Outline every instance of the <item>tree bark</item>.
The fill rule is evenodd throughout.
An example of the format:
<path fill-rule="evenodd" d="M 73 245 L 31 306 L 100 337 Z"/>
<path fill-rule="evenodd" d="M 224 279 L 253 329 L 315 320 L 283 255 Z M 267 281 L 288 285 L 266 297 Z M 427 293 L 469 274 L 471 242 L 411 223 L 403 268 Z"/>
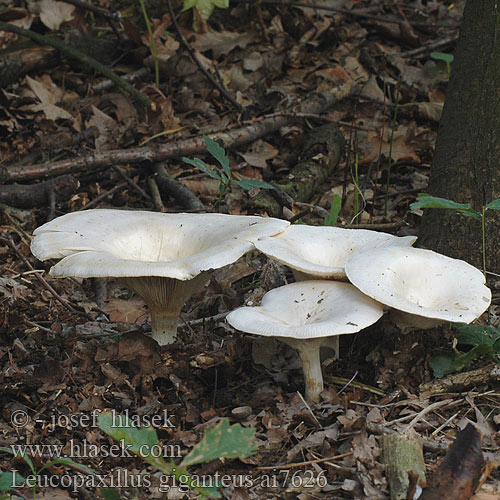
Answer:
<path fill-rule="evenodd" d="M 500 4 L 495 0 L 469 0 L 466 5 L 439 129 L 429 182 L 429 194 L 461 202 L 470 202 L 477 211 L 489 202 L 500 197 L 500 94 L 498 86 L 500 81 Z M 420 234 L 419 245 L 436 250 L 449 256 L 465 260 L 481 268 L 481 225 L 479 221 L 442 210 L 429 209 L 424 211 Z M 496 211 L 486 211 L 486 261 L 488 271 L 500 273 L 500 255 L 497 238 L 500 227 L 500 214 Z"/>

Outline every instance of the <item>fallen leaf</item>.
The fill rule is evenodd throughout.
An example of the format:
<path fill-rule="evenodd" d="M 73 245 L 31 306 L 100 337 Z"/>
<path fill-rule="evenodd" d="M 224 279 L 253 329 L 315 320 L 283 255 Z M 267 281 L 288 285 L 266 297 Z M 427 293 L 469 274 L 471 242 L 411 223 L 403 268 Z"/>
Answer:
<path fill-rule="evenodd" d="M 72 21 L 75 8 L 76 7 L 65 2 L 54 0 L 41 0 L 39 3 L 40 12 L 39 13 L 41 22 L 48 28 L 51 30 L 58 30 L 62 23 Z"/>
<path fill-rule="evenodd" d="M 28 85 L 37 98 L 40 100 L 40 104 L 33 105 L 31 108 L 34 112 L 42 111 L 48 120 L 67 119 L 73 119 L 72 115 L 62 108 L 56 105 L 55 103 L 60 101 L 64 92 L 54 84 L 49 75 L 44 75 L 43 77 L 37 80 L 27 76 L 26 78 Z"/>
<path fill-rule="evenodd" d="M 205 52 L 211 50 L 214 58 L 216 59 L 223 54 L 227 54 L 237 47 L 244 49 L 251 42 L 253 37 L 248 33 L 241 33 L 225 31 L 215 32 L 217 31 L 209 31 L 209 32 L 196 35 L 196 39 L 190 44 L 201 52 Z"/>
<path fill-rule="evenodd" d="M 446 497 L 455 500 L 469 500 L 474 493 L 479 483 L 484 465 L 484 460 L 481 449 L 481 436 L 479 432 L 472 424 L 468 424 L 457 436 L 439 467 L 428 482 L 429 486 L 423 490 L 420 500 L 441 500 Z"/>

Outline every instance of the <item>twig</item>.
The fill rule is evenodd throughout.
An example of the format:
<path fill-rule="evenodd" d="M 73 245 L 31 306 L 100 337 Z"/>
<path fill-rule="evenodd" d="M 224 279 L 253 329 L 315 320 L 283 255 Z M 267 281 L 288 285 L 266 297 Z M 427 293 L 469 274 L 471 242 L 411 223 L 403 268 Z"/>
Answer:
<path fill-rule="evenodd" d="M 404 221 L 401 220 L 393 223 L 366 224 L 347 224 L 339 226 L 339 227 L 351 229 L 363 229 L 378 230 L 385 231 L 396 230 L 404 225 Z"/>
<path fill-rule="evenodd" d="M 420 420 L 428 413 L 440 407 L 448 405 L 454 401 L 450 399 L 438 401 L 431 404 L 422 409 L 413 419 L 407 426 L 405 430 L 407 432 L 413 428 L 418 422 Z"/>
<path fill-rule="evenodd" d="M 154 162 L 195 154 L 206 153 L 206 147 L 201 137 L 196 137 L 182 141 L 176 141 L 158 145 L 148 148 L 133 148 L 125 150 L 115 150 L 94 152 L 88 155 L 74 159 L 69 159 L 47 164 L 39 164 L 11 167 L 0 167 L 0 181 L 24 181 L 45 176 L 54 176 L 62 174 L 108 168 L 111 164 L 139 163 L 146 160 Z M 268 118 L 255 121 L 245 127 L 235 129 L 210 135 L 210 138 L 222 143 L 223 148 L 228 148 L 238 144 L 246 143 L 273 132 L 290 122 L 291 118 L 280 116 L 272 116 Z"/>
<path fill-rule="evenodd" d="M 105 192 L 98 196 L 82 207 L 81 206 L 81 210 L 84 210 L 89 209 L 96 205 L 108 196 L 112 194 L 126 186 L 128 184 L 125 182 L 121 182 L 123 183 L 118 184 L 109 190 Z"/>
<path fill-rule="evenodd" d="M 348 452 L 343 454 L 337 455 L 331 457 L 323 458 L 307 461 L 282 465 L 270 466 L 265 466 L 257 467 L 256 470 L 260 471 L 273 470 L 292 469 L 292 468 L 308 466 L 314 464 L 318 463 L 322 463 L 335 460 L 338 460 L 352 455 L 352 452 Z"/>
<path fill-rule="evenodd" d="M 148 201 L 151 202 L 153 201 L 150 195 L 145 191 L 124 172 L 118 167 L 116 166 L 112 166 L 113 170 L 128 184 L 134 189 L 144 198 Z"/>
<path fill-rule="evenodd" d="M 161 212 L 166 212 L 166 209 L 163 203 L 158 185 L 154 177 L 147 177 L 147 182 L 152 198 L 154 207 L 156 211 Z"/>
<path fill-rule="evenodd" d="M 433 441 L 428 439 L 422 438 L 422 443 L 424 448 L 430 451 L 437 452 L 445 451 L 448 449 L 451 442 L 449 441 L 445 442 L 441 442 Z M 393 434 L 398 432 L 386 426 L 372 422 L 367 422 L 366 426 L 369 431 L 376 434 Z"/>
<path fill-rule="evenodd" d="M 143 67 L 138 70 L 123 76 L 122 79 L 128 82 L 132 82 L 141 78 L 148 76 L 150 72 L 149 68 Z M 103 80 L 92 86 L 92 89 L 94 93 L 104 92 L 112 88 L 115 84 L 113 81 L 108 79 L 109 80 Z"/>
<path fill-rule="evenodd" d="M 383 391 L 379 389 L 359 382 L 351 381 L 348 379 L 340 377 L 326 375 L 325 380 L 331 383 L 338 385 L 344 386 L 348 385 L 354 388 L 364 390 L 383 397 L 387 396 Z"/>
<path fill-rule="evenodd" d="M 64 175 L 32 185 L 18 184 L 0 186 L 0 203 L 19 208 L 27 208 L 40 207 L 49 201 L 49 196 L 52 191 L 55 198 L 61 200 L 75 192 L 79 186 L 78 180 L 69 175 Z"/>
<path fill-rule="evenodd" d="M 317 418 L 314 414 L 310 406 L 299 391 L 297 391 L 297 393 L 304 404 L 315 421 L 317 423 L 318 427 L 321 427 L 321 425 Z"/>
<path fill-rule="evenodd" d="M 120 11 L 111 12 L 105 9 L 85 2 L 81 0 L 61 0 L 68 3 L 80 8 L 93 12 L 107 19 L 114 21 L 121 21 L 122 17 Z"/>
<path fill-rule="evenodd" d="M 40 283 L 54 296 L 54 298 L 58 301 L 72 313 L 75 314 L 81 314 L 76 310 L 52 288 L 50 284 L 38 273 L 33 273 Z M 11 249 L 23 262 L 30 270 L 34 270 L 33 266 L 30 263 L 22 253 L 18 250 L 13 241 L 10 235 L 8 238 L 0 237 L 0 240 L 4 241 Z"/>
<path fill-rule="evenodd" d="M 186 325 L 195 326 L 200 325 L 211 322 L 215 322 L 225 318 L 228 314 L 228 312 L 224 312 L 226 313 L 220 313 L 216 315 L 204 318 L 188 321 L 187 322 L 183 320 L 183 323 L 178 323 L 177 327 L 180 328 L 184 327 Z"/>
<path fill-rule="evenodd" d="M 156 104 L 144 94 L 140 92 L 121 78 L 114 72 L 110 69 L 82 52 L 74 48 L 68 46 L 56 39 L 42 35 L 32 31 L 24 29 L 8 23 L 0 22 L 0 31 L 12 32 L 24 37 L 26 37 L 41 45 L 48 45 L 54 47 L 67 56 L 76 59 L 97 71 L 113 81 L 118 86 L 130 94 L 144 105 L 154 111 L 156 110 Z"/>
<path fill-rule="evenodd" d="M 22 181 L 48 176 L 54 176 L 67 173 L 87 171 L 108 168 L 111 164 L 138 163 L 145 161 L 154 162 L 202 153 L 206 153 L 206 147 L 201 136 L 186 140 L 171 142 L 146 148 L 133 148 L 125 150 L 117 150 L 94 152 L 86 156 L 75 159 L 69 159 L 47 164 L 38 164 L 9 167 L 0 166 L 0 182 L 11 182 Z M 278 112 L 249 121 L 240 126 L 236 126 L 208 136 L 221 144 L 226 149 L 252 141 L 274 132 L 295 121 L 291 115 L 286 116 Z M 336 103 L 345 98 L 351 93 L 354 82 L 350 81 L 322 92 L 313 94 L 297 106 L 299 112 L 318 113 L 326 110 Z"/>
<path fill-rule="evenodd" d="M 457 34 L 449 37 L 441 38 L 426 45 L 415 49 L 404 52 L 400 54 L 401 57 L 406 58 L 412 57 L 413 58 L 422 57 L 426 57 L 431 52 L 442 48 L 456 42 L 458 38 Z"/>
<path fill-rule="evenodd" d="M 321 5 L 317 4 L 294 1 L 280 0 L 238 0 L 238 3 L 255 3 L 270 4 L 286 6 L 293 6 L 340 13 L 345 15 L 361 19 L 366 19 L 378 21 L 386 23 L 397 24 L 401 23 L 403 19 L 396 19 L 392 17 L 386 17 L 379 15 L 368 14 L 355 9 L 353 10 Z M 427 28 L 430 27 L 456 27 L 456 24 L 446 23 L 436 23 L 414 22 L 410 26 Z"/>
<path fill-rule="evenodd" d="M 178 181 L 170 177 L 162 164 L 158 163 L 154 166 L 156 176 L 155 177 L 159 190 L 172 197 L 187 210 L 206 211 L 206 209 L 203 204 L 195 194 L 191 192 L 188 188 Z"/>
<path fill-rule="evenodd" d="M 178 35 L 181 42 L 188 51 L 191 57 L 195 63 L 203 73 L 210 82 L 218 89 L 222 96 L 226 98 L 238 111 L 243 111 L 243 106 L 238 103 L 220 83 L 215 80 L 215 79 L 208 71 L 199 60 L 196 56 L 196 54 L 183 35 L 177 22 L 175 14 L 170 0 L 167 0 L 167 3 L 170 15 L 176 31 Z"/>

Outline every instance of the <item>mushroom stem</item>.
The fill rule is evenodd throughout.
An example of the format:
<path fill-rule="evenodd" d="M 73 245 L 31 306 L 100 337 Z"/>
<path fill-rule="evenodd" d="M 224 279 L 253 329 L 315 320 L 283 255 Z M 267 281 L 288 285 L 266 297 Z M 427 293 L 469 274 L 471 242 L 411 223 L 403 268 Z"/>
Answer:
<path fill-rule="evenodd" d="M 170 344 L 176 341 L 177 327 L 178 318 L 181 310 L 185 303 L 193 294 L 202 289 L 209 278 L 208 272 L 202 272 L 192 279 L 188 280 L 181 280 L 170 278 L 151 276 L 153 277 L 123 278 L 124 283 L 132 290 L 143 298 L 151 313 L 152 325 L 152 338 L 156 340 L 160 346 Z"/>
<path fill-rule="evenodd" d="M 318 338 L 299 339 L 287 338 L 280 338 L 293 348 L 297 350 L 301 360 L 305 383 L 305 398 L 308 403 L 314 403 L 319 401 L 320 394 L 324 388 L 323 380 L 320 357 L 320 347 L 325 338 Z"/>
<path fill-rule="evenodd" d="M 179 312 L 175 313 L 171 311 L 167 311 L 150 308 L 152 330 L 151 337 L 158 342 L 160 346 L 174 343 L 177 339 L 177 325 L 179 317 Z"/>

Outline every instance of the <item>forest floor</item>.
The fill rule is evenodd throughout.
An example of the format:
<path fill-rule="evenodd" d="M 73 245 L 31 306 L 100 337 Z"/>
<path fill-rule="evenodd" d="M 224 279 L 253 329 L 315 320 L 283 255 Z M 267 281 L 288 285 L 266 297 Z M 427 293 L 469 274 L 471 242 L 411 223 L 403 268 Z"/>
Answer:
<path fill-rule="evenodd" d="M 256 430 L 257 453 L 243 459 L 217 460 L 189 469 L 197 476 L 231 475 L 221 494 L 227 499 L 389 499 L 387 475 L 382 460 L 382 434 L 415 432 L 422 438 L 428 479 L 459 431 L 472 421 L 482 431 L 482 450 L 490 460 L 499 456 L 500 396 L 496 363 L 484 358 L 468 366 L 462 377 L 435 379 L 428 362 L 432 353 L 455 348 L 456 329 L 450 326 L 404 335 L 385 318 L 359 334 L 340 337 L 340 359 L 324 356 L 325 389 L 319 404 L 307 405 L 303 398 L 303 379 L 297 354 L 283 343 L 237 332 L 225 322 L 224 314 L 293 279 L 291 271 L 253 252 L 225 269 L 215 271 L 207 287 L 184 306 L 178 343 L 160 348 L 148 337 L 149 319 L 144 304 L 116 281 L 54 279 L 47 273 L 53 261 L 42 263 L 30 254 L 31 235 L 36 227 L 59 215 L 89 208 L 120 208 L 178 212 L 189 211 L 196 196 L 210 212 L 266 215 L 266 210 L 255 202 L 260 189 L 243 190 L 235 186 L 218 205 L 219 182 L 180 160 L 184 156 L 209 158 L 191 137 L 241 131 L 241 141 L 227 150 L 234 179 L 251 178 L 275 183 L 287 178 L 300 157 L 304 136 L 325 124 L 338 124 L 346 142 L 341 160 L 312 194 L 278 204 L 279 217 L 322 226 L 335 194 L 343 198 L 337 226 L 369 225 L 397 235 L 417 235 L 421 213 L 408 207 L 426 186 L 448 79 L 447 63 L 431 57 L 431 52 L 453 54 L 462 13 L 461 3 L 413 0 L 407 2 L 330 0 L 310 6 L 272 2 L 232 3 L 229 9 L 215 9 L 207 22 L 175 5 L 181 32 L 196 58 L 217 83 L 210 82 L 181 43 L 166 2 L 147 3 L 160 63 L 160 88 L 155 88 L 151 40 L 135 1 L 129 9 L 122 1 L 125 18 L 108 23 L 104 14 L 50 0 L 37 3 L 20 1 L 0 12 L 0 19 L 46 36 L 51 34 L 110 66 L 121 76 L 135 74 L 131 84 L 155 102 L 155 111 L 112 84 L 106 77 L 50 46 L 20 45 L 27 39 L 0 29 L 1 70 L 0 121 L 1 180 L 0 196 L 0 446 L 35 444 L 63 447 L 57 453 L 95 470 L 109 487 L 112 475 L 128 473 L 119 491 L 123 498 L 189 498 L 197 495 L 166 487 L 162 476 L 136 456 L 105 456 L 111 440 L 95 426 L 81 424 L 101 409 L 142 416 L 161 415 L 167 420 L 156 429 L 160 440 L 178 450 L 177 463 L 202 438 L 204 430 L 224 417 Z M 37 498 L 96 498 L 103 484 L 67 485 L 61 478 L 86 474 L 76 466 L 59 464 L 46 469 L 53 481 L 37 487 Z M 169 195 L 154 182 L 163 169 L 192 193 L 187 200 L 178 194 L 178 183 Z M 0 451 L 0 471 L 16 470 L 25 477 L 31 472 L 24 460 Z M 475 498 L 500 499 L 499 473 L 494 471 Z M 50 462 L 51 448 L 30 454 L 36 469 Z M 328 105 L 310 104 L 316 92 L 327 96 Z M 12 494 L 29 499 L 32 490 L 20 486 Z M 157 152 L 172 145 L 175 153 L 163 156 Z M 85 443 L 97 452 L 74 448 Z M 105 10 L 111 2 L 95 1 Z"/>

